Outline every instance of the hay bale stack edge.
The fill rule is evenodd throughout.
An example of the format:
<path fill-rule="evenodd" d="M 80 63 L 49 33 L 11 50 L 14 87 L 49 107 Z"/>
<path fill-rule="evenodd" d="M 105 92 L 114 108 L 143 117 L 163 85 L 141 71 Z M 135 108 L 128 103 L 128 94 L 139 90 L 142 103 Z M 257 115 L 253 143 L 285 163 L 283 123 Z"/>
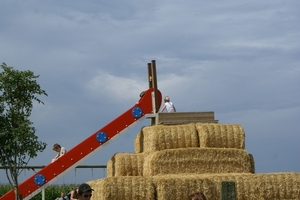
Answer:
<path fill-rule="evenodd" d="M 92 200 L 122 200 L 131 199 L 138 200 L 142 199 L 157 200 L 188 200 L 188 196 L 196 192 L 202 191 L 209 200 L 221 200 L 221 185 L 223 181 L 230 181 L 235 183 L 235 187 L 236 199 L 241 200 L 261 199 L 288 200 L 300 200 L 300 173 L 290 172 L 255 174 L 255 164 L 253 156 L 245 150 L 245 133 L 243 127 L 238 124 L 196 123 L 191 124 L 169 125 L 160 125 L 144 127 L 141 130 L 136 136 L 134 142 L 134 153 L 117 153 L 110 158 L 107 164 L 107 178 L 87 182 L 95 189 Z"/>
<path fill-rule="evenodd" d="M 300 177 L 300 173 L 289 172 L 285 173 L 270 173 L 262 174 L 240 173 L 218 174 L 187 174 L 165 175 L 156 176 L 112 177 L 88 182 L 93 188 L 96 188 L 92 199 L 103 200 L 115 200 L 134 199 L 139 200 L 143 199 L 174 200 L 188 200 L 189 195 L 199 191 L 203 192 L 209 200 L 220 200 L 221 198 L 220 193 L 222 181 L 231 181 L 235 182 L 236 188 L 236 199 L 243 200 L 261 199 L 284 200 L 299 200 Z"/>

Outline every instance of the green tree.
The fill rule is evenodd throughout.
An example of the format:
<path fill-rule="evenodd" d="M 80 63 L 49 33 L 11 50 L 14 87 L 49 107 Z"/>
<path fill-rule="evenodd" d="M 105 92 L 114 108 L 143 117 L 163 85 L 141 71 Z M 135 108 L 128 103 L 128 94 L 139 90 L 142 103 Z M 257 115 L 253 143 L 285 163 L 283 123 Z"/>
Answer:
<path fill-rule="evenodd" d="M 15 195 L 15 199 L 19 199 L 18 190 L 18 177 L 22 171 L 19 167 L 26 166 L 31 158 L 37 157 L 37 152 L 41 152 L 45 149 L 47 144 L 38 140 L 38 138 L 35 134 L 36 130 L 33 126 L 33 122 L 29 120 L 33 107 L 33 101 L 44 104 L 38 97 L 38 95 L 43 95 L 47 96 L 47 94 L 39 85 L 36 80 L 39 76 L 33 74 L 33 72 L 28 70 L 24 71 L 20 71 L 8 66 L 2 62 L 1 67 L 3 71 L 0 74 L 0 147 L 0 165 L 9 167 L 6 170 L 6 175 L 10 184 L 14 189 Z"/>

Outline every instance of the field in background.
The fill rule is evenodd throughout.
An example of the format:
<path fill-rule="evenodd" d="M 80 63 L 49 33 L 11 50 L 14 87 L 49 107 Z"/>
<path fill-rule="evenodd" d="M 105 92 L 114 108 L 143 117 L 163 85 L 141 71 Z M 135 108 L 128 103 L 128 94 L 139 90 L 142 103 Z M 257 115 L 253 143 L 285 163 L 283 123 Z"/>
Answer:
<path fill-rule="evenodd" d="M 55 185 L 57 184 L 49 186 L 45 190 L 45 200 L 55 200 L 58 196 L 59 198 L 60 194 L 62 191 L 66 193 L 72 190 L 77 187 L 79 186 L 77 185 L 72 184 L 68 185 Z M 6 185 L 0 185 L 0 197 L 6 193 L 11 189 L 11 186 L 8 184 L 4 184 Z M 42 193 L 40 193 L 38 194 L 32 198 L 30 199 L 33 200 L 41 200 L 42 198 Z"/>

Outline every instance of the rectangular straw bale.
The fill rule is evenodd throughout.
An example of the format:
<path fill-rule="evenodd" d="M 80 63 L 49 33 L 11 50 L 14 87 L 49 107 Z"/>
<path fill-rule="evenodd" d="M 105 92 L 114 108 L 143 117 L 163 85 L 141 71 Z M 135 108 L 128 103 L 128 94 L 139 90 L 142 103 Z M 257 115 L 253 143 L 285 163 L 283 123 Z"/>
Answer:
<path fill-rule="evenodd" d="M 90 185 L 94 190 L 92 194 L 93 196 L 92 195 L 91 200 L 101 200 L 101 196 L 99 192 L 100 188 L 101 182 L 103 179 L 99 179 L 95 180 L 87 181 L 86 183 Z"/>
<path fill-rule="evenodd" d="M 199 147 L 199 143 L 198 134 L 195 127 L 195 124 L 187 124 L 183 125 L 171 125 L 169 126 L 161 125 L 144 127 L 142 130 L 143 138 L 143 152 L 149 152 L 160 151 L 166 149 L 188 148 L 191 147 Z"/>
<path fill-rule="evenodd" d="M 142 131 L 140 131 L 136 136 L 134 142 L 134 149 L 135 153 L 142 153 L 143 151 L 143 140 L 144 140 Z"/>
<path fill-rule="evenodd" d="M 107 175 L 108 177 L 121 176 L 142 176 L 143 172 L 144 154 L 121 153 L 120 153 L 117 153 L 111 157 L 108 161 L 107 166 Z"/>
<path fill-rule="evenodd" d="M 144 163 L 144 167 L 143 172 L 144 176 L 150 176 L 166 174 L 173 174 L 194 173 L 198 174 L 211 173 L 251 173 L 253 169 L 251 158 L 253 158 L 244 150 L 239 149 L 235 149 L 205 148 L 185 148 L 183 149 L 169 149 L 161 151 L 151 153 L 145 157 Z"/>
<path fill-rule="evenodd" d="M 155 187 L 151 178 L 147 177 L 136 176 L 132 177 L 126 176 L 128 177 L 110 177 L 93 182 L 93 181 L 88 182 L 94 190 L 93 192 L 93 196 L 91 200 L 95 199 L 96 200 L 146 200 L 144 199 L 151 200 L 156 200 L 156 192 Z"/>
<path fill-rule="evenodd" d="M 212 177 L 205 176 L 205 178 L 209 178 L 212 181 L 216 183 L 216 187 L 219 192 L 221 189 L 221 185 L 219 184 L 223 181 L 234 181 L 236 184 L 236 199 L 242 200 L 255 199 L 276 199 L 280 200 L 289 199 L 296 199 L 300 196 L 298 196 L 298 191 L 300 187 L 300 173 L 286 173 L 280 172 L 282 173 L 276 173 L 254 174 L 224 174 L 208 175 Z M 219 196 L 216 200 L 221 198 Z"/>
<path fill-rule="evenodd" d="M 155 185 L 157 193 L 157 199 L 162 200 L 189 200 L 189 195 L 193 194 L 197 192 L 203 192 L 206 196 L 207 199 L 212 199 L 213 195 L 210 195 L 217 193 L 215 185 L 216 184 L 205 178 L 199 178 L 198 176 L 180 175 L 164 175 L 162 176 L 153 176 L 153 181 Z"/>
<path fill-rule="evenodd" d="M 156 186 L 158 199 L 163 200 L 168 199 L 181 200 L 187 200 L 189 195 L 200 191 L 204 193 L 207 199 L 214 200 L 221 200 L 221 185 L 222 181 L 231 181 L 235 182 L 236 188 L 236 199 L 243 200 L 259 199 L 286 200 L 299 200 L 300 177 L 300 173 L 288 172 L 290 173 L 271 173 L 261 174 L 241 173 L 219 174 L 189 174 L 185 175 L 181 174 L 177 175 L 167 175 L 153 176 L 153 179 Z"/>
<path fill-rule="evenodd" d="M 238 124 L 211 124 L 213 123 L 206 124 L 198 123 L 195 125 L 199 135 L 200 147 L 204 147 L 225 148 L 230 148 L 245 149 L 245 135 L 244 130 L 242 126 Z"/>

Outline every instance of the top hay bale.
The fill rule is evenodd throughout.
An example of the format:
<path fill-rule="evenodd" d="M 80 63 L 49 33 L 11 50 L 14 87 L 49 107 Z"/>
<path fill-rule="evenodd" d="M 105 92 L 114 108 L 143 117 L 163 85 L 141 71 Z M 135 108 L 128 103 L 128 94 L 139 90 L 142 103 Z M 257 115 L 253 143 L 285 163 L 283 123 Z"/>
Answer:
<path fill-rule="evenodd" d="M 238 124 L 205 124 L 197 123 L 196 126 L 199 135 L 200 147 L 221 148 L 231 148 L 244 149 L 245 147 L 245 135 L 244 130 L 242 126 Z"/>
<path fill-rule="evenodd" d="M 160 150 L 171 149 L 184 148 L 199 147 L 199 138 L 194 124 L 189 124 L 185 125 L 177 125 L 167 126 L 161 125 L 155 126 L 143 127 L 140 133 L 136 137 L 134 145 L 136 153 L 149 152 L 162 151 Z"/>
<path fill-rule="evenodd" d="M 198 123 L 196 124 L 172 125 L 167 126 L 161 125 L 155 126 L 143 127 L 140 133 L 138 133 L 135 139 L 134 145 L 135 153 L 150 152 L 159 151 L 167 149 L 190 148 L 198 147 L 203 148 L 228 148 L 245 149 L 245 135 L 244 130 L 242 126 L 237 124 L 224 124 L 202 123 Z"/>

